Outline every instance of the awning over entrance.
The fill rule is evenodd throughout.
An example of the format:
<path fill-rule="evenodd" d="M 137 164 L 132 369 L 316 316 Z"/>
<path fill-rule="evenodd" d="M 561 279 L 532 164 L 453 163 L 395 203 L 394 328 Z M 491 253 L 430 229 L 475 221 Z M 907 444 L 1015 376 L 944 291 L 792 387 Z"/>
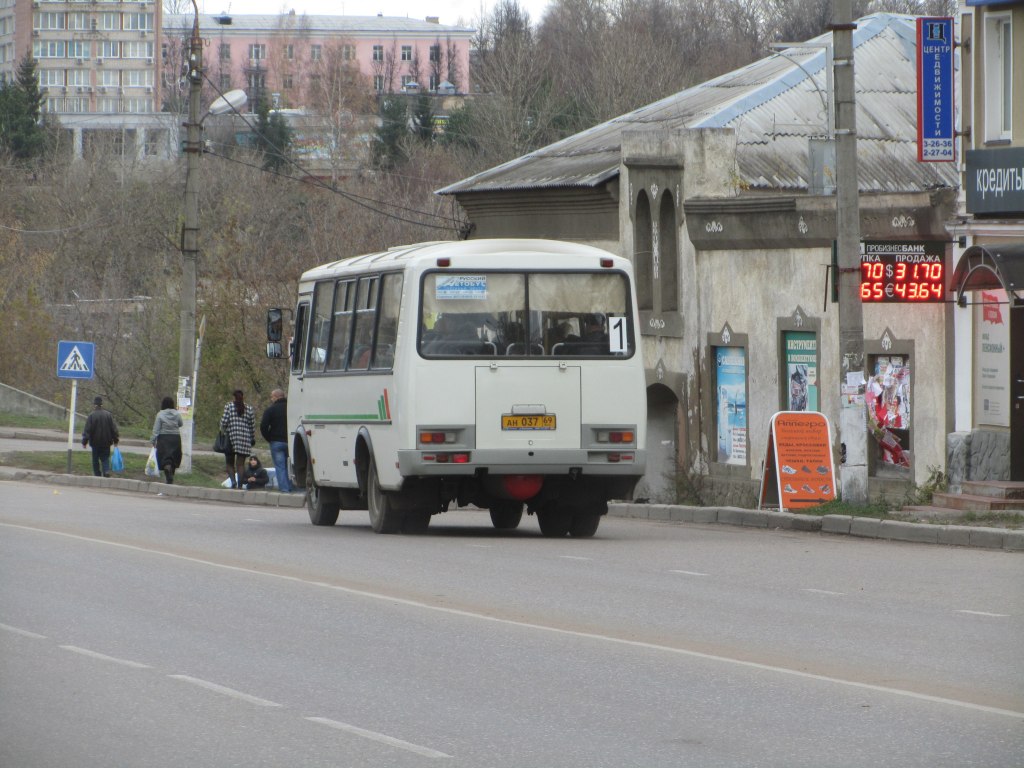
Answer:
<path fill-rule="evenodd" d="M 1024 306 L 1024 241 L 1005 244 L 973 246 L 964 251 L 956 267 L 951 286 L 957 297 L 957 303 L 961 306 L 966 306 L 966 292 L 974 290 L 1002 288 L 1007 292 L 1011 306 Z"/>

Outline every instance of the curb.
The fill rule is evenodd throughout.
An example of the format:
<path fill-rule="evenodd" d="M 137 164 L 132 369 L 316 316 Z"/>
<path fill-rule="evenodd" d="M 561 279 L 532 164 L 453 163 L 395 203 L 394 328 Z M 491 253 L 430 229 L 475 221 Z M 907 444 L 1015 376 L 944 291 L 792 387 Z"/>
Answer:
<path fill-rule="evenodd" d="M 779 530 L 790 530 L 903 542 L 992 549 L 1019 552 L 1024 551 L 1024 530 L 906 522 L 839 515 L 817 516 L 767 510 L 754 510 L 730 507 L 693 507 L 672 505 L 621 503 L 609 503 L 609 516 L 667 522 L 721 524 Z"/>

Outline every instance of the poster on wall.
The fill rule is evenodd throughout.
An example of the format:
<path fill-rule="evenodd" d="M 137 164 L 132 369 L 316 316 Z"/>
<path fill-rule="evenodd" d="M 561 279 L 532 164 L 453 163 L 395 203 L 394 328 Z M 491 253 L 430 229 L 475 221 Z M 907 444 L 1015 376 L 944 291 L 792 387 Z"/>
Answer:
<path fill-rule="evenodd" d="M 974 426 L 984 425 L 1010 427 L 1009 351 L 1010 345 L 1008 298 L 1004 290 L 976 291 L 973 296 L 975 337 L 974 360 Z"/>
<path fill-rule="evenodd" d="M 746 382 L 746 368 L 745 349 L 740 347 L 715 347 L 715 371 L 716 375 L 715 402 L 718 455 L 718 461 L 725 464 L 746 465 L 747 461 Z"/>
<path fill-rule="evenodd" d="M 911 425 L 911 375 L 909 359 L 901 355 L 876 356 L 872 375 L 866 386 L 866 402 L 868 423 L 873 437 L 879 445 L 881 462 L 909 468 L 910 462 L 905 453 L 907 446 L 903 445 L 901 438 L 906 439 Z"/>
<path fill-rule="evenodd" d="M 817 338 L 814 332 L 784 332 L 785 361 L 788 395 L 785 409 L 789 411 L 818 411 L 817 356 Z"/>

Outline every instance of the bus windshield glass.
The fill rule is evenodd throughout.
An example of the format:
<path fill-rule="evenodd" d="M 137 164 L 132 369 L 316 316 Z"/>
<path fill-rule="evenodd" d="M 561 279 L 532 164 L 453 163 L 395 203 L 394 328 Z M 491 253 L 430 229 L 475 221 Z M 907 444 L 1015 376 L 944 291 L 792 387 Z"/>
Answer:
<path fill-rule="evenodd" d="M 560 357 L 564 356 L 629 357 L 634 354 L 635 340 L 631 319 L 630 294 L 627 276 L 620 272 L 490 272 L 486 271 L 458 272 L 447 270 L 427 273 L 423 279 L 419 348 L 423 357 Z"/>

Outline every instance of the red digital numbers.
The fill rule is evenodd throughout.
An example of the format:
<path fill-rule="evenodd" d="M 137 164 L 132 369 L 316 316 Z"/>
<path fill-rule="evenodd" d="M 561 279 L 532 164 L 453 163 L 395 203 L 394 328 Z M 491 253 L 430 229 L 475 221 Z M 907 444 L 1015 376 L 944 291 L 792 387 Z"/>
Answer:
<path fill-rule="evenodd" d="M 861 262 L 860 298 L 864 302 L 940 302 L 945 300 L 945 279 L 944 260 L 911 262 L 901 255 L 879 254 Z"/>

